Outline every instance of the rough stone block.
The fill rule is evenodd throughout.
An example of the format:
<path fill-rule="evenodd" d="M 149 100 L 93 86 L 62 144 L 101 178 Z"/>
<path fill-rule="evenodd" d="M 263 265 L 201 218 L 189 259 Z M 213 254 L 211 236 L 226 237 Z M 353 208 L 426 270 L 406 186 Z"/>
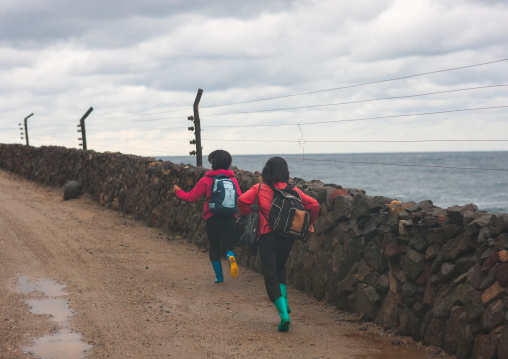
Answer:
<path fill-rule="evenodd" d="M 444 348 L 446 352 L 454 354 L 456 352 L 457 346 L 458 338 L 464 326 L 460 319 L 464 312 L 465 311 L 463 307 L 458 306 L 451 308 L 451 314 L 449 319 L 446 324 L 444 343 Z"/>
<path fill-rule="evenodd" d="M 425 265 L 424 255 L 411 248 L 409 248 L 406 255 L 400 256 L 400 263 L 408 279 L 415 280 L 419 276 L 420 276 L 424 269 Z"/>
<path fill-rule="evenodd" d="M 81 194 L 82 188 L 81 182 L 74 180 L 69 182 L 64 185 L 64 200 L 68 200 L 71 199 L 76 198 Z"/>
<path fill-rule="evenodd" d="M 438 292 L 433 309 L 433 315 L 435 318 L 446 319 L 448 318 L 452 307 L 464 302 L 464 285 L 460 284 L 456 286 L 453 285 L 449 286 L 445 286 Z"/>
<path fill-rule="evenodd" d="M 465 321 L 469 323 L 473 322 L 480 317 L 484 310 L 485 306 L 482 301 L 481 292 L 473 288 L 471 284 L 466 282 L 464 285 L 463 296 L 462 302 L 465 309 Z"/>
<path fill-rule="evenodd" d="M 504 287 L 508 287 L 508 263 L 502 263 L 497 267 L 496 276 L 496 280 Z"/>
<path fill-rule="evenodd" d="M 428 326 L 423 339 L 423 343 L 426 345 L 433 345 L 439 347 L 443 347 L 445 334 L 446 322 L 442 321 L 437 318 L 432 318 Z"/>
<path fill-rule="evenodd" d="M 496 355 L 498 344 L 498 340 L 497 333 L 493 332 L 489 334 L 478 334 L 476 337 L 472 354 L 472 358 L 494 359 Z"/>
<path fill-rule="evenodd" d="M 380 302 L 382 298 L 378 295 L 377 291 L 373 287 L 366 285 L 358 285 L 357 290 L 356 312 L 359 316 L 363 312 L 365 320 L 373 320 L 375 319 L 380 306 Z"/>
<path fill-rule="evenodd" d="M 479 289 L 483 279 L 483 275 L 481 271 L 481 265 L 477 264 L 476 265 L 470 268 L 467 273 L 467 278 L 468 280 L 474 288 L 478 290 Z"/>
<path fill-rule="evenodd" d="M 485 331 L 491 331 L 505 322 L 505 314 L 503 301 L 500 299 L 489 304 L 483 312 L 481 320 L 482 322 L 482 329 Z"/>
<path fill-rule="evenodd" d="M 484 291 L 483 290 L 482 297 L 482 301 L 484 304 L 488 304 L 493 301 L 500 299 L 506 296 L 507 294 L 507 288 L 502 286 L 501 286 L 499 282 L 495 282 L 495 283 Z"/>
<path fill-rule="evenodd" d="M 396 238 L 391 234 L 385 234 L 383 237 L 382 252 L 385 259 L 391 260 L 397 258 L 400 254 L 399 246 Z"/>
<path fill-rule="evenodd" d="M 495 251 L 497 252 L 492 252 L 492 253 L 489 258 L 487 258 L 483 264 L 482 268 L 482 272 L 484 273 L 488 273 L 491 269 L 495 265 L 500 262 L 500 259 L 499 252 Z"/>
<path fill-rule="evenodd" d="M 501 334 L 499 339 L 498 346 L 497 354 L 499 359 L 508 359 L 508 325 L 506 325 L 503 330 Z"/>

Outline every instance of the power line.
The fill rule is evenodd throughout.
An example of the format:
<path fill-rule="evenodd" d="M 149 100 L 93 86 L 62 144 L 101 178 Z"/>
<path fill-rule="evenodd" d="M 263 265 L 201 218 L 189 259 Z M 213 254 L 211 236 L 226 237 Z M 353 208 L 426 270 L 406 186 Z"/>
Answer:
<path fill-rule="evenodd" d="M 432 92 L 420 94 L 409 95 L 405 95 L 390 97 L 378 98 L 344 102 L 325 104 L 319 104 L 293 107 L 248 111 L 243 111 L 218 114 L 210 114 L 204 115 L 207 117 L 226 116 L 231 115 L 246 114 L 281 111 L 296 110 L 302 109 L 323 107 L 338 106 L 342 105 L 364 103 L 369 102 L 390 100 L 399 99 L 419 97 L 440 94 L 466 91 L 484 89 L 499 87 L 507 87 L 507 84 L 500 84 L 496 85 L 493 85 L 474 87 Z M 156 119 L 152 119 L 131 121 L 132 122 L 150 122 L 174 119 L 183 119 L 180 115 L 179 117 L 169 117 Z"/>
<path fill-rule="evenodd" d="M 474 111 L 483 110 L 504 108 L 508 107 L 508 106 L 492 106 L 494 107 L 489 107 L 466 109 L 460 109 L 432 112 L 398 115 L 380 116 L 364 118 L 353 119 L 347 120 L 335 120 L 314 122 L 300 123 L 276 124 L 264 124 L 234 125 L 207 125 L 206 128 L 222 128 L 226 127 L 231 128 L 259 127 L 276 127 L 287 126 L 310 125 L 328 123 L 351 122 L 359 121 L 363 121 L 376 119 L 395 118 L 416 116 L 429 115 L 459 112 Z"/>
<path fill-rule="evenodd" d="M 126 130 L 128 129 L 124 129 L 121 131 L 150 131 L 167 130 L 171 130 L 175 129 L 182 130 L 182 131 L 186 129 L 182 126 L 179 127 L 165 128 L 147 129 L 132 129 Z M 87 132 L 118 132 L 118 130 L 113 130 L 87 130 Z"/>
<path fill-rule="evenodd" d="M 503 140 L 481 139 L 480 140 L 474 139 L 467 139 L 465 140 L 305 140 L 304 143 L 413 143 L 436 142 L 508 142 L 508 140 Z M 213 140 L 203 139 L 203 141 L 214 142 L 257 142 L 280 143 L 299 143 L 299 140 L 256 140 L 252 139 L 234 140 L 225 139 L 217 140 Z"/>
<path fill-rule="evenodd" d="M 508 172 L 508 169 L 498 168 L 487 168 L 465 167 L 450 166 L 428 165 L 404 164 L 383 163 L 377 162 L 355 161 L 329 160 L 323 160 L 312 158 L 301 158 L 294 156 L 291 157 L 282 155 L 280 156 L 287 159 L 303 161 L 328 162 L 354 164 L 380 165 L 385 166 L 410 167 L 435 168 L 449 169 L 468 170 L 493 171 L 497 171 Z M 253 158 L 258 159 L 261 157 L 270 156 L 272 155 L 257 155 L 253 156 L 247 155 L 238 155 L 239 157 L 244 158 Z"/>
<path fill-rule="evenodd" d="M 150 113 L 145 113 L 133 115 L 128 115 L 113 117 L 107 117 L 101 119 L 116 119 L 132 117 L 144 116 L 161 114 L 168 113 L 183 111 L 189 111 L 189 108 L 184 108 L 186 109 L 181 109 L 166 111 Z"/>
<path fill-rule="evenodd" d="M 108 141 L 148 141 L 152 142 L 169 141 L 189 141 L 189 139 L 181 139 L 183 138 L 177 139 L 171 139 L 173 138 L 167 139 L 166 138 L 160 139 L 145 139 L 125 138 L 108 139 L 100 138 L 96 138 L 97 140 Z M 98 142 L 94 140 L 94 143 L 100 143 Z"/>
<path fill-rule="evenodd" d="M 139 148 L 127 146 L 107 146 L 103 148 L 120 148 L 133 149 L 147 151 L 152 152 L 156 152 L 160 154 L 161 151 L 150 149 L 143 148 Z M 177 154 L 181 156 L 185 156 L 188 154 L 184 154 L 177 152 L 167 152 L 165 153 L 170 153 Z"/>
<path fill-rule="evenodd" d="M 499 60 L 476 64 L 458 67 L 439 70 L 427 72 L 387 79 L 367 82 L 344 86 L 326 89 L 293 94 L 250 100 L 238 102 L 205 106 L 202 106 L 201 109 L 219 107 L 224 107 L 233 105 L 250 103 L 285 98 L 300 96 L 318 93 L 358 87 L 368 85 L 394 81 L 416 77 L 433 74 L 469 68 L 483 66 L 501 62 L 508 61 L 508 59 L 501 59 Z M 189 111 L 189 108 L 149 113 L 145 113 L 130 115 L 102 118 L 105 119 L 118 119 L 123 118 L 144 116 L 178 112 L 183 111 Z"/>
<path fill-rule="evenodd" d="M 430 139 L 426 140 L 304 140 L 304 143 L 414 143 L 437 142 L 508 142 L 508 139 L 452 139 Z M 128 141 L 147 142 L 176 141 L 189 141 L 189 138 L 178 138 L 146 139 L 124 138 L 91 138 L 95 144 L 104 143 L 99 141 Z M 299 140 L 271 139 L 206 139 L 206 138 L 201 141 L 214 142 L 250 142 L 273 143 L 299 143 Z M 57 138 L 63 138 L 62 136 Z"/>
<path fill-rule="evenodd" d="M 399 99 L 419 97 L 431 95 L 447 93 L 465 91 L 498 87 L 504 87 L 508 86 L 508 85 L 504 84 L 499 85 L 495 85 L 476 87 L 432 92 L 420 94 L 408 95 L 380 98 L 361 100 L 327 104 L 308 105 L 304 106 L 270 109 L 251 111 L 246 111 L 229 113 L 219 114 L 210 114 L 205 117 L 223 116 L 242 114 L 246 114 L 267 112 L 282 111 L 302 109 L 311 108 L 322 107 L 337 106 L 341 105 L 363 103 L 368 102 Z"/>
<path fill-rule="evenodd" d="M 300 159 L 305 161 L 324 162 L 333 162 L 340 163 L 359 164 L 380 165 L 387 166 L 410 167 L 436 168 L 450 169 L 469 170 L 493 171 L 499 171 L 508 172 L 508 169 L 479 168 L 467 167 L 444 166 L 434 165 L 425 165 L 403 164 L 380 163 L 374 162 L 352 161 L 330 160 L 308 159 Z M 292 158 L 295 159 L 299 158 Z"/>
<path fill-rule="evenodd" d="M 251 100 L 232 103 L 212 105 L 208 106 L 201 107 L 202 109 L 205 108 L 219 107 L 256 102 L 299 96 L 307 95 L 312 94 L 323 92 L 332 91 L 368 85 L 393 81 L 421 76 L 438 73 L 450 71 L 481 66 L 497 63 L 501 62 L 508 61 L 508 58 L 499 60 L 488 62 L 464 66 L 440 70 L 427 72 L 388 79 L 375 81 L 366 82 L 357 84 L 333 88 L 327 89 L 294 94 Z"/>

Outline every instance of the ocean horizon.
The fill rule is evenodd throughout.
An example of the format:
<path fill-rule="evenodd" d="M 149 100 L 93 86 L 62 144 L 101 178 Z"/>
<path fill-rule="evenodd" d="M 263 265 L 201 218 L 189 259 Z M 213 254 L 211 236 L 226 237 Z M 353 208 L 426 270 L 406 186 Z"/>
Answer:
<path fill-rule="evenodd" d="M 481 151 L 476 152 L 413 152 L 377 153 L 317 154 L 303 154 L 233 155 L 232 165 L 239 169 L 252 172 L 261 171 L 265 163 L 270 157 L 277 156 L 285 158 L 288 163 L 291 177 L 304 179 L 305 181 L 318 180 L 328 184 L 340 185 L 345 188 L 363 189 L 370 196 L 383 196 L 406 202 L 410 201 L 419 202 L 423 200 L 430 200 L 437 206 L 442 208 L 473 203 L 482 211 L 508 213 L 508 151 Z M 196 165 L 196 156 L 164 156 L 155 158 L 175 163 Z M 210 168 L 206 153 L 203 157 L 203 166 Z"/>

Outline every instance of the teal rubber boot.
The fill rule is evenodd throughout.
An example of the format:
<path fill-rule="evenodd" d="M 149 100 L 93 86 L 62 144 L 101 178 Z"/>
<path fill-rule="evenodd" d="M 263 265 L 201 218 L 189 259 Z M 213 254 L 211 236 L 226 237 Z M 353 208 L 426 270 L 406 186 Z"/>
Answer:
<path fill-rule="evenodd" d="M 286 304 L 287 309 L 288 313 L 291 313 L 291 310 L 288 304 L 287 293 L 287 288 L 285 284 L 280 284 L 280 288 L 282 296 L 285 298 Z"/>
<path fill-rule="evenodd" d="M 289 330 L 290 320 L 288 312 L 286 303 L 286 299 L 282 296 L 278 298 L 277 298 L 274 303 L 278 311 L 281 321 L 278 327 L 278 331 L 284 332 Z"/>
<path fill-rule="evenodd" d="M 216 275 L 215 283 L 219 284 L 223 284 L 224 282 L 222 267 L 222 264 L 220 260 L 218 261 L 213 261 L 212 264 L 214 270 Z"/>
<path fill-rule="evenodd" d="M 230 273 L 233 278 L 236 278 L 238 274 L 238 267 L 236 261 L 235 254 L 231 251 L 227 251 L 226 256 L 227 261 L 230 263 Z"/>

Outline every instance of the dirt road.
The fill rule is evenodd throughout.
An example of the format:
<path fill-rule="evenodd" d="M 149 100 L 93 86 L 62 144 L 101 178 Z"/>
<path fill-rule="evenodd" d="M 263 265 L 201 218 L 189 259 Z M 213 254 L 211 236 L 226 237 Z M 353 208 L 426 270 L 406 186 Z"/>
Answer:
<path fill-rule="evenodd" d="M 238 278 L 226 277 L 226 285 L 216 285 L 207 253 L 173 236 L 166 235 L 118 212 L 104 208 L 93 202 L 85 195 L 78 199 L 63 202 L 63 190 L 41 186 L 0 170 L 0 358 L 242 358 L 433 358 L 437 356 L 435 348 L 420 348 L 410 340 L 402 338 L 402 345 L 392 345 L 394 337 L 380 335 L 380 329 L 371 324 L 358 323 L 353 315 L 341 312 L 288 287 L 288 295 L 292 311 L 290 332 L 282 333 L 277 332 L 278 316 L 274 306 L 268 301 L 261 274 L 241 267 Z"/>

